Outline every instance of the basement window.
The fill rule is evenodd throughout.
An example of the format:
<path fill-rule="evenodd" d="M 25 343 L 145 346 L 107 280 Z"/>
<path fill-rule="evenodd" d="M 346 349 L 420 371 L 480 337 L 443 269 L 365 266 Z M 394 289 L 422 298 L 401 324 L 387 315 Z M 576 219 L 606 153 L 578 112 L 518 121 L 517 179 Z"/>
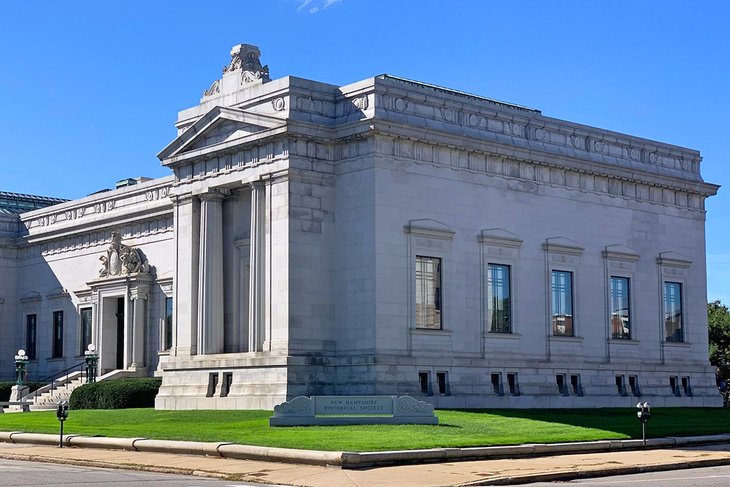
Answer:
<path fill-rule="evenodd" d="M 556 381 L 560 395 L 567 396 L 569 395 L 568 387 L 567 386 L 566 374 L 556 374 Z"/>
<path fill-rule="evenodd" d="M 221 387 L 221 392 L 220 397 L 227 397 L 230 392 L 230 390 L 233 380 L 233 372 L 224 372 L 223 375 L 223 381 Z"/>
<path fill-rule="evenodd" d="M 521 395 L 518 381 L 517 377 L 517 373 L 508 373 L 507 376 L 508 386 L 510 395 L 515 396 L 519 396 Z"/>
<path fill-rule="evenodd" d="M 494 394 L 502 396 L 504 393 L 502 384 L 501 373 L 491 373 L 491 381 L 492 387 Z"/>
<path fill-rule="evenodd" d="M 629 378 L 629 384 L 631 391 L 632 395 L 637 396 L 641 396 L 641 393 L 638 381 L 638 376 L 634 375 L 630 375 Z"/>
<path fill-rule="evenodd" d="M 419 380 L 420 390 L 423 395 L 432 395 L 431 391 L 430 382 L 430 372 L 418 372 Z"/>
<path fill-rule="evenodd" d="M 219 374 L 217 373 L 209 373 L 209 377 L 208 386 L 207 390 L 206 397 L 213 397 L 215 394 L 219 379 Z"/>
<path fill-rule="evenodd" d="M 683 389 L 685 396 L 690 397 L 694 396 L 693 395 L 689 376 L 686 376 L 681 378 L 682 389 Z"/>
<path fill-rule="evenodd" d="M 449 395 L 448 373 L 444 371 L 440 372 L 437 372 L 437 378 L 438 390 L 440 395 Z"/>

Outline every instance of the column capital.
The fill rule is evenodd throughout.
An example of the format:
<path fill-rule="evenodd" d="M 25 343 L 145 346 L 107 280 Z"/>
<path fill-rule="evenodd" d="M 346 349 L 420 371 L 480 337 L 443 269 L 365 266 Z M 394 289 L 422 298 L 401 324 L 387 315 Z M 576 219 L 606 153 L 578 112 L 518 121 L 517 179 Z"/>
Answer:
<path fill-rule="evenodd" d="M 226 189 L 220 188 L 211 189 L 204 193 L 198 195 L 201 201 L 222 201 L 226 197 L 230 195 L 230 191 Z"/>

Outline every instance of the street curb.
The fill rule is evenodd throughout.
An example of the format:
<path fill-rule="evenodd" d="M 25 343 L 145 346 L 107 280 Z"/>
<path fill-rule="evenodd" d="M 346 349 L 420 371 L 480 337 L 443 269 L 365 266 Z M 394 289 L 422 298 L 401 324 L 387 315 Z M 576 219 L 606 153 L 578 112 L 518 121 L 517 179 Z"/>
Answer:
<path fill-rule="evenodd" d="M 574 470 L 559 472 L 520 475 L 487 479 L 459 484 L 458 487 L 468 487 L 510 485 L 519 485 L 540 482 L 565 482 L 575 480 L 644 473 L 709 467 L 730 465 L 730 458 L 720 459 L 692 460 L 683 462 L 654 465 L 646 465 L 630 466 L 601 469 Z"/>
<path fill-rule="evenodd" d="M 638 450 L 644 448 L 642 440 L 604 440 L 600 441 L 482 447 L 446 448 L 373 452 L 345 452 L 304 450 L 235 444 L 228 442 L 202 442 L 159 440 L 135 438 L 92 437 L 77 435 L 63 435 L 63 444 L 70 447 L 114 449 L 132 451 L 211 456 L 236 459 L 340 467 L 344 469 L 366 468 L 393 465 L 498 459 L 569 454 Z M 705 436 L 655 438 L 646 440 L 646 448 L 650 449 L 722 443 L 730 443 L 730 434 Z M 59 445 L 59 435 L 17 432 L 0 432 L 0 441 L 12 443 Z"/>

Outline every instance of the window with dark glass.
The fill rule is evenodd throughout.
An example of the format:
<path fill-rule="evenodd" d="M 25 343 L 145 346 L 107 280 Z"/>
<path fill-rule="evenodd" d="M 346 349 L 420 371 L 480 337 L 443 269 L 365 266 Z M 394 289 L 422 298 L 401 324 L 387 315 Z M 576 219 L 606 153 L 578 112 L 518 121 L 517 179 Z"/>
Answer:
<path fill-rule="evenodd" d="M 447 372 L 436 372 L 437 379 L 438 391 L 440 395 L 449 395 L 449 391 L 448 376 Z"/>
<path fill-rule="evenodd" d="M 172 346 L 172 340 L 173 304 L 173 298 L 167 297 L 165 300 L 165 314 L 164 333 L 163 350 L 170 350 Z"/>
<path fill-rule="evenodd" d="M 89 308 L 82 308 L 80 311 L 81 331 L 80 354 L 83 355 L 89 346 L 92 342 L 92 308 L 88 307 Z"/>
<path fill-rule="evenodd" d="M 29 360 L 36 360 L 36 331 L 37 319 L 36 314 L 30 314 L 26 316 L 26 344 L 25 349 Z"/>
<path fill-rule="evenodd" d="M 630 296 L 629 279 L 625 277 L 618 277 L 612 276 L 610 280 L 610 297 L 609 301 L 610 307 L 609 312 L 611 331 L 613 339 L 631 339 L 630 306 Z"/>
<path fill-rule="evenodd" d="M 427 395 L 431 395 L 430 376 L 430 372 L 419 372 L 418 374 L 419 382 L 419 386 L 422 394 Z"/>
<path fill-rule="evenodd" d="M 664 282 L 664 318 L 666 338 L 664 339 L 668 342 L 684 342 L 682 318 L 682 287 L 680 283 L 670 282 Z"/>
<path fill-rule="evenodd" d="M 58 358 L 63 356 L 63 311 L 54 311 L 53 314 L 53 319 L 52 323 L 53 327 L 52 354 L 52 358 Z"/>
<path fill-rule="evenodd" d="M 573 306 L 573 272 L 553 270 L 551 282 L 552 308 L 552 326 L 554 335 L 565 336 L 574 336 Z"/>
<path fill-rule="evenodd" d="M 518 380 L 517 373 L 508 373 L 507 376 L 508 386 L 510 394 L 514 396 L 518 396 L 521 395 Z"/>
<path fill-rule="evenodd" d="M 511 333 L 510 279 L 510 267 L 506 265 L 494 264 L 488 264 L 487 275 L 488 321 L 488 330 L 493 333 Z"/>
<path fill-rule="evenodd" d="M 491 373 L 491 380 L 492 388 L 494 393 L 501 396 L 504 395 L 502 382 L 501 373 Z"/>
<path fill-rule="evenodd" d="M 441 259 L 432 257 L 416 256 L 416 303 L 415 307 L 416 321 L 416 328 L 433 329 L 441 329 L 442 325 L 441 274 Z"/>

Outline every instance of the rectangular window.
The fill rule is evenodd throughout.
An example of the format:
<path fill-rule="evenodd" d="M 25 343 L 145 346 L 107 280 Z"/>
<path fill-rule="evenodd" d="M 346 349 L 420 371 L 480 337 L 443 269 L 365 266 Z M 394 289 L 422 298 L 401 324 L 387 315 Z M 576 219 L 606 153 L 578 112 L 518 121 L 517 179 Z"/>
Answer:
<path fill-rule="evenodd" d="M 684 394 L 688 397 L 692 397 L 693 395 L 689 376 L 686 376 L 681 378 L 682 390 L 683 388 Z"/>
<path fill-rule="evenodd" d="M 165 297 L 165 316 L 164 329 L 163 346 L 163 350 L 170 350 L 172 347 L 172 340 L 173 304 L 173 297 Z"/>
<path fill-rule="evenodd" d="M 583 392 L 582 385 L 580 379 L 580 375 L 578 374 L 571 374 L 570 378 L 571 382 L 571 387 L 574 395 L 579 396 L 583 396 Z"/>
<path fill-rule="evenodd" d="M 448 376 L 447 372 L 437 372 L 437 378 L 438 390 L 440 395 L 449 395 L 448 384 Z"/>
<path fill-rule="evenodd" d="M 491 376 L 491 382 L 494 394 L 500 395 L 500 396 L 504 394 L 503 389 L 501 377 L 501 373 L 492 373 Z"/>
<path fill-rule="evenodd" d="M 416 256 L 416 328 L 431 329 L 442 329 L 442 324 L 441 317 L 442 313 L 441 290 L 441 259 L 432 257 Z"/>
<path fill-rule="evenodd" d="M 559 391 L 560 394 L 564 396 L 568 396 L 569 392 L 566 381 L 566 375 L 564 374 L 556 374 L 556 381 Z"/>
<path fill-rule="evenodd" d="M 209 379 L 206 397 L 213 397 L 217 388 L 219 380 L 219 373 L 209 373 Z"/>
<path fill-rule="evenodd" d="M 88 307 L 89 308 L 82 308 L 80 312 L 81 330 L 80 355 L 84 354 L 88 347 L 88 345 L 92 343 L 92 308 Z"/>
<path fill-rule="evenodd" d="M 673 282 L 664 282 L 664 317 L 666 336 L 666 342 L 684 342 L 682 320 L 682 284 Z"/>
<path fill-rule="evenodd" d="M 233 372 L 223 372 L 223 382 L 221 386 L 221 392 L 220 397 L 226 397 L 229 395 L 230 391 L 233 381 Z"/>
<path fill-rule="evenodd" d="M 612 276 L 610 280 L 610 286 L 609 313 L 611 330 L 613 339 L 631 339 L 630 306 L 630 296 L 629 279 L 625 277 L 618 277 Z"/>
<path fill-rule="evenodd" d="M 419 372 L 418 377 L 419 375 L 419 383 L 420 389 L 422 394 L 427 395 L 431 395 L 430 380 L 430 372 Z"/>
<path fill-rule="evenodd" d="M 516 373 L 508 373 L 507 376 L 508 386 L 510 395 L 516 396 L 520 396 L 520 391 Z"/>
<path fill-rule="evenodd" d="M 52 358 L 59 358 L 63 356 L 63 311 L 54 311 L 53 314 L 53 327 L 52 354 Z"/>
<path fill-rule="evenodd" d="M 672 393 L 676 396 L 681 396 L 681 390 L 680 392 L 678 377 L 676 376 L 670 376 L 670 387 L 672 391 Z"/>
<path fill-rule="evenodd" d="M 488 330 L 493 333 L 511 333 L 510 279 L 510 267 L 506 265 L 492 264 L 488 264 L 487 275 L 488 321 Z"/>
<path fill-rule="evenodd" d="M 553 334 L 559 336 L 574 336 L 573 307 L 573 272 L 554 270 L 552 272 L 552 284 L 551 289 L 552 293 L 552 322 Z"/>
<path fill-rule="evenodd" d="M 640 389 L 638 381 L 638 376 L 633 375 L 629 375 L 629 384 L 632 394 L 632 395 L 637 396 L 637 397 L 641 395 Z"/>
<path fill-rule="evenodd" d="M 616 375 L 615 380 L 617 388 L 618 394 L 621 396 L 627 396 L 627 394 L 625 382 L 625 376 L 623 375 Z"/>
<path fill-rule="evenodd" d="M 26 316 L 26 353 L 29 360 L 36 360 L 36 331 L 37 319 L 36 314 L 30 314 Z"/>

